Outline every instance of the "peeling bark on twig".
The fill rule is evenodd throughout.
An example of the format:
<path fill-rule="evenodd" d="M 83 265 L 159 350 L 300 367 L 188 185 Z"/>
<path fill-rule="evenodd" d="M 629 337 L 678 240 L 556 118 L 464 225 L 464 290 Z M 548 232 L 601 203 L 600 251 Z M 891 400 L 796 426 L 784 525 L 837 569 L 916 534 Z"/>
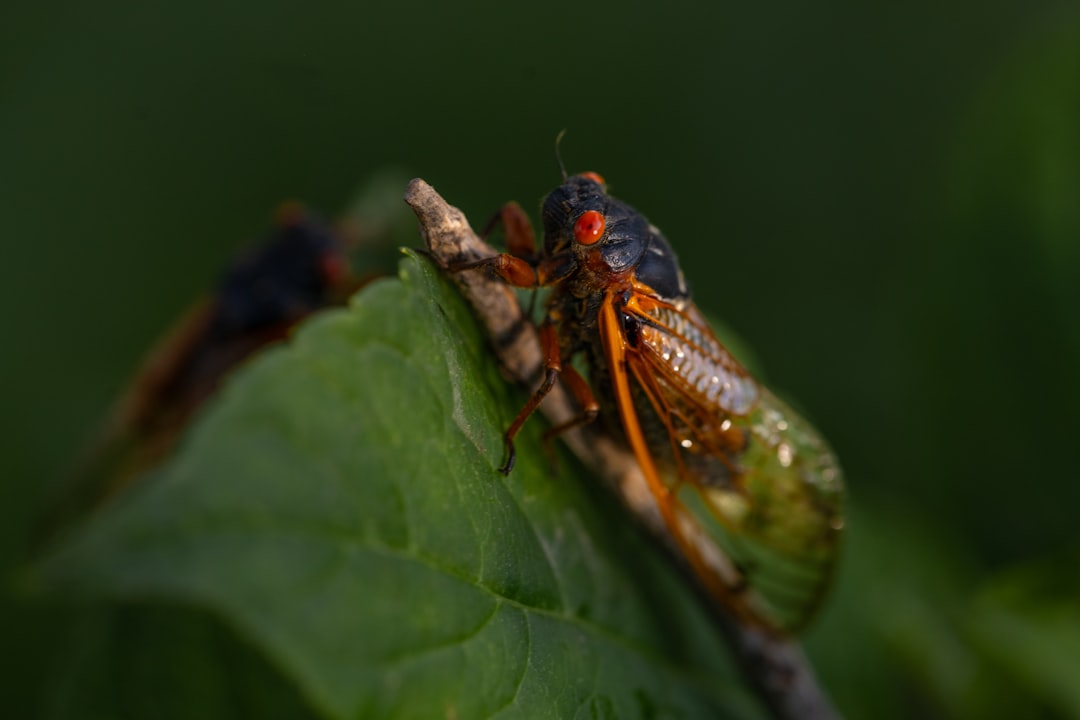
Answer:
<path fill-rule="evenodd" d="M 708 602 L 744 674 L 778 720 L 828 720 L 838 717 L 820 686 L 799 646 L 792 640 L 737 621 L 725 609 Z M 524 387 L 534 389 L 541 374 L 542 358 L 538 334 L 518 302 L 511 287 L 481 270 L 469 270 L 449 275 L 473 308 L 489 337 L 506 376 Z M 676 551 L 631 451 L 607 436 L 579 427 L 560 436 L 583 463 L 617 493 L 649 530 L 665 543 L 685 570 L 685 563 Z M 443 267 L 494 255 L 498 252 L 475 234 L 461 210 L 447 204 L 432 187 L 420 179 L 413 179 L 406 190 L 405 200 L 417 214 L 423 239 L 433 259 Z M 562 424 L 578 414 L 567 393 L 557 384 L 539 408 L 553 425 Z"/>

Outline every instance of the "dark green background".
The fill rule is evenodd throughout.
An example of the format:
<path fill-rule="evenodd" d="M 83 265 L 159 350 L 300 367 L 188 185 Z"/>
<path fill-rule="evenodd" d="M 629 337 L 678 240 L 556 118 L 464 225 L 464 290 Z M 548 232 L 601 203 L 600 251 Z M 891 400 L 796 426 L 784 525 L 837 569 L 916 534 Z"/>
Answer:
<path fill-rule="evenodd" d="M 964 567 L 952 588 L 960 597 L 1020 569 L 1076 573 L 1080 381 L 1080 15 L 1074 2 L 950 3 L 579 4 L 425 3 L 392 7 L 361 3 L 66 3 L 0 10 L 0 217 L 3 223 L 2 300 L 2 560 L 19 560 L 32 513 L 154 338 L 238 249 L 263 232 L 272 207 L 289 197 L 335 213 L 371 173 L 391 168 L 427 179 L 478 222 L 510 197 L 531 208 L 558 180 L 552 139 L 567 127 L 562 153 L 570 170 L 599 170 L 616 193 L 646 213 L 672 239 L 701 306 L 739 332 L 755 350 L 772 384 L 804 407 L 833 442 L 845 466 L 856 505 L 897 528 L 945 575 Z M 3 623 L 18 631 L 17 669 L 4 670 L 22 697 L 32 695 L 49 636 L 32 611 L 5 607 Z M 844 684 L 844 664 L 825 661 L 830 685 Z M 858 600 L 868 575 L 840 594 Z"/>

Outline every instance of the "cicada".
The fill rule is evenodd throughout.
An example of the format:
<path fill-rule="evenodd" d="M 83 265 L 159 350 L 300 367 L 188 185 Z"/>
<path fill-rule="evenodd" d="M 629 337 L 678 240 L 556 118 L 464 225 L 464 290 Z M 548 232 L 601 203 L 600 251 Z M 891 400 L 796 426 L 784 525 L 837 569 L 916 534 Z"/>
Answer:
<path fill-rule="evenodd" d="M 122 468 L 113 468 L 119 477 L 137 474 L 166 456 L 195 412 L 214 393 L 227 373 L 258 349 L 285 337 L 296 323 L 322 307 L 343 303 L 352 282 L 345 247 L 332 228 L 296 202 L 285 203 L 277 210 L 277 226 L 262 242 L 233 261 L 223 272 L 215 292 L 199 301 L 154 347 L 116 407 L 108 428 L 130 456 Z"/>
<path fill-rule="evenodd" d="M 820 603 L 833 572 L 842 526 L 843 476 L 832 451 L 813 427 L 754 378 L 720 342 L 695 304 L 673 249 L 662 233 L 634 208 L 610 195 L 602 176 L 590 172 L 567 177 L 542 204 L 543 244 L 538 253 L 526 214 L 513 202 L 502 210 L 509 252 L 460 265 L 453 269 L 486 268 L 516 288 L 550 288 L 540 329 L 545 378 L 507 430 L 505 473 L 514 467 L 514 436 L 558 381 L 563 383 L 580 405 L 581 415 L 553 432 L 600 418 L 602 427 L 628 446 L 639 465 L 666 535 L 706 591 L 737 619 L 782 633 L 801 628 Z M 588 379 L 572 363 L 580 357 Z"/>
<path fill-rule="evenodd" d="M 38 532 L 44 539 L 92 508 L 98 507 L 169 456 L 194 414 L 218 389 L 223 378 L 255 351 L 286 336 L 297 322 L 323 307 L 342 304 L 355 285 L 342 237 L 326 223 L 296 203 L 285 203 L 279 208 L 276 228 L 259 244 L 231 263 L 224 271 L 215 292 L 197 301 L 150 351 L 91 444 L 83 452 L 53 505 L 49 508 Z"/>

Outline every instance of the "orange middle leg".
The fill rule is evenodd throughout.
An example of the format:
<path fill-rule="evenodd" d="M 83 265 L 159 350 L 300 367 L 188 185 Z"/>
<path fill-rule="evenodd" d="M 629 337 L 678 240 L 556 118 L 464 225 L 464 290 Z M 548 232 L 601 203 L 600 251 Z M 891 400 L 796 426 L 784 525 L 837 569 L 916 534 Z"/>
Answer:
<path fill-rule="evenodd" d="M 540 338 L 542 350 L 544 356 L 545 378 L 518 414 L 504 435 L 504 440 L 507 460 L 499 470 L 507 476 L 513 468 L 516 457 L 513 440 L 524 424 L 554 386 L 562 370 L 560 352 L 555 326 L 546 318 L 540 329 Z"/>

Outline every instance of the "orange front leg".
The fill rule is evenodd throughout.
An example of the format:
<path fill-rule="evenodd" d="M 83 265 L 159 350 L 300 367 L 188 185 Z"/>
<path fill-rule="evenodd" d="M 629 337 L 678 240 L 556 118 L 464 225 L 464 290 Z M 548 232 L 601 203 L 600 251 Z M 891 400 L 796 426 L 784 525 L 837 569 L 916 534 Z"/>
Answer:
<path fill-rule="evenodd" d="M 498 224 L 503 226 L 506 245 L 509 252 L 479 260 L 452 265 L 449 269 L 452 273 L 471 269 L 486 268 L 512 286 L 527 289 L 535 289 L 540 284 L 535 257 L 536 246 L 535 235 L 527 214 L 516 202 L 508 202 L 493 216 L 480 233 L 481 237 L 485 239 Z"/>
<path fill-rule="evenodd" d="M 489 235 L 498 224 L 502 223 L 506 246 L 510 254 L 523 258 L 531 258 L 535 256 L 536 250 L 536 243 L 534 230 L 527 214 L 518 203 L 511 201 L 503 205 L 499 210 L 484 227 L 480 234 L 481 238 L 487 240 Z"/>
<path fill-rule="evenodd" d="M 455 273 L 471 269 L 487 269 L 512 286 L 521 288 L 534 289 L 538 286 L 537 270 L 526 260 L 507 253 L 502 253 L 494 256 L 473 261 L 451 265 L 448 270 Z"/>

